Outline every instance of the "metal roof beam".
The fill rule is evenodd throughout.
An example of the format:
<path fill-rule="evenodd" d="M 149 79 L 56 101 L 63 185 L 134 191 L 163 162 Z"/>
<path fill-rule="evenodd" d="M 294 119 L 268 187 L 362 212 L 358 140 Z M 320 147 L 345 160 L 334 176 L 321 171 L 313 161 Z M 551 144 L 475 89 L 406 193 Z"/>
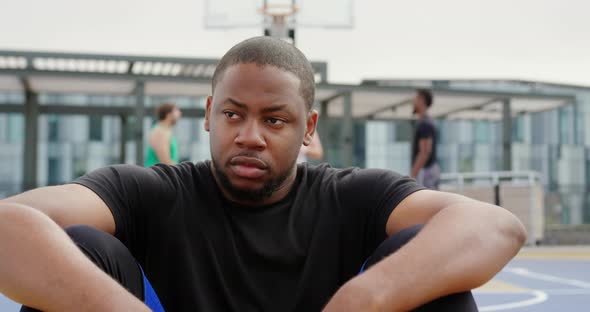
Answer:
<path fill-rule="evenodd" d="M 25 109 L 23 104 L 21 103 L 17 104 L 19 105 L 7 104 L 0 104 L 0 113 L 24 113 Z"/>
<path fill-rule="evenodd" d="M 368 113 L 363 117 L 359 117 L 361 118 L 374 119 L 374 116 L 380 113 L 390 110 L 394 110 L 398 107 L 408 104 L 412 102 L 412 98 L 408 98 L 401 101 L 390 104 L 386 106 L 373 111 L 373 112 Z"/>
<path fill-rule="evenodd" d="M 574 96 L 570 94 L 554 94 L 519 92 L 495 91 L 482 91 L 462 89 L 432 88 L 429 90 L 432 91 L 435 97 L 438 95 L 465 96 L 470 97 L 489 97 L 512 98 L 545 99 L 571 100 L 575 100 Z M 327 83 L 317 84 L 317 88 L 322 88 L 328 90 L 343 90 L 362 91 L 366 91 L 378 93 L 388 93 L 411 92 L 415 92 L 416 88 L 408 86 L 391 86 L 383 87 L 379 86 L 361 85 L 329 84 Z"/>
<path fill-rule="evenodd" d="M 21 51 L 0 50 L 0 56 L 6 56 L 23 57 L 28 59 L 37 58 L 69 59 L 92 60 L 118 61 L 139 62 L 175 62 L 185 64 L 195 64 L 216 65 L 219 61 L 219 59 L 213 58 L 199 58 L 177 57 L 140 56 L 138 55 L 122 55 L 100 54 L 76 53 L 43 52 Z M 327 63 L 325 62 L 311 61 L 311 65 L 320 73 L 327 70 Z"/>
<path fill-rule="evenodd" d="M 350 93 L 350 91 L 343 91 L 341 92 L 335 93 L 335 94 L 323 99 L 319 100 L 320 103 L 326 103 L 328 104 L 334 100 L 338 98 L 346 95 Z"/>
<path fill-rule="evenodd" d="M 102 79 L 132 80 L 153 81 L 187 82 L 202 83 L 210 84 L 212 79 L 204 77 L 178 76 L 150 75 L 131 74 L 127 73 L 120 74 L 116 73 L 98 72 L 82 72 L 58 71 L 27 69 L 22 70 L 10 69 L 0 69 L 0 75 L 9 75 L 18 77 L 27 76 L 35 77 L 36 76 L 49 77 L 89 79 L 97 78 Z"/>
<path fill-rule="evenodd" d="M 134 107 L 128 107 L 120 106 L 122 107 L 112 106 L 91 106 L 57 105 L 41 105 L 39 108 L 39 112 L 42 114 L 48 114 L 71 115 L 96 115 L 103 116 L 114 115 L 112 116 L 121 115 L 132 115 L 134 111 Z"/>
<path fill-rule="evenodd" d="M 478 104 L 473 105 L 473 106 L 458 108 L 437 116 L 432 116 L 435 118 L 446 118 L 450 115 L 456 113 L 469 110 L 476 110 L 481 109 L 490 104 L 506 100 L 507 99 L 499 98 L 494 98 L 489 100 L 488 100 Z"/>
<path fill-rule="evenodd" d="M 146 75 L 139 75 L 126 73 L 122 74 L 112 73 L 90 72 L 40 71 L 42 70 L 28 69 L 21 70 L 15 69 L 0 69 L 0 75 L 10 75 L 20 77 L 37 76 L 84 78 L 90 79 L 95 78 L 139 80 L 146 82 L 153 81 L 187 82 L 211 84 L 210 78 L 185 76 L 168 76 Z M 500 92 L 450 89 L 435 89 L 431 90 L 435 95 L 471 96 L 509 98 L 544 99 L 554 99 L 568 101 L 575 101 L 575 97 L 569 94 L 546 94 L 542 93 Z M 389 94 L 403 92 L 413 92 L 415 88 L 409 87 L 384 87 L 360 85 L 349 85 L 320 83 L 316 85 L 318 89 L 333 90 L 344 94 L 347 92 L 364 91 Z"/>
<path fill-rule="evenodd" d="M 80 115 L 116 116 L 132 116 L 135 112 L 135 106 L 89 106 L 69 105 L 55 104 L 39 105 L 39 114 Z M 24 105 L 4 104 L 0 104 L 0 113 L 20 113 L 24 112 Z M 205 109 L 201 108 L 181 108 L 184 117 L 201 117 L 205 116 Z M 145 111 L 148 115 L 151 113 L 152 107 L 146 107 Z"/>

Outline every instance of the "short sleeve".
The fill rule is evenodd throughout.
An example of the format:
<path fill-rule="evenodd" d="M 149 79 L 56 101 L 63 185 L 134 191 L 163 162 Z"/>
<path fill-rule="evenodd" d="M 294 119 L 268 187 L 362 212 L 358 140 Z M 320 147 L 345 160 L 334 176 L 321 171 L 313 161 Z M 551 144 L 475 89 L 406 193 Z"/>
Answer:
<path fill-rule="evenodd" d="M 96 170 L 79 178 L 73 182 L 84 186 L 96 193 L 106 204 L 112 212 L 116 227 L 115 236 L 120 240 L 131 250 L 134 255 L 139 256 L 144 248 L 146 226 L 150 212 L 162 206 L 170 205 L 174 200 L 174 189 L 172 180 L 166 172 L 165 168 L 156 166 L 147 168 L 131 165 L 115 165 Z"/>
<path fill-rule="evenodd" d="M 424 122 L 419 125 L 417 129 L 416 136 L 418 140 L 422 139 L 433 138 L 435 137 L 435 131 L 434 126 L 428 123 Z"/>
<path fill-rule="evenodd" d="M 346 210 L 357 210 L 357 213 L 350 214 L 351 217 L 357 216 L 363 222 L 362 226 L 364 235 L 364 244 L 367 250 L 372 250 L 382 242 L 386 237 L 386 226 L 390 215 L 397 206 L 409 195 L 425 188 L 418 184 L 412 179 L 389 170 L 377 169 L 355 169 L 352 173 L 346 176 L 342 181 L 343 182 L 340 189 L 342 201 L 342 205 L 346 206 Z"/>

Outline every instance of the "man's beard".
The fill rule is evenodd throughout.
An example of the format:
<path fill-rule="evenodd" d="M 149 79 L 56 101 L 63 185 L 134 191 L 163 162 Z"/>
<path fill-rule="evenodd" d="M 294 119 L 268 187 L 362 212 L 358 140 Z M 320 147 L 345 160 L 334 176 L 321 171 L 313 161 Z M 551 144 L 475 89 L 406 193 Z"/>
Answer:
<path fill-rule="evenodd" d="M 215 159 L 212 159 L 214 169 L 222 188 L 228 192 L 234 199 L 252 202 L 263 200 L 268 198 L 280 188 L 291 172 L 296 160 L 294 160 L 288 170 L 283 171 L 276 177 L 264 183 L 264 184 L 261 188 L 254 190 L 247 190 L 241 189 L 232 184 L 227 175 L 221 168 L 221 167 Z M 272 168 L 268 168 L 269 171 Z"/>

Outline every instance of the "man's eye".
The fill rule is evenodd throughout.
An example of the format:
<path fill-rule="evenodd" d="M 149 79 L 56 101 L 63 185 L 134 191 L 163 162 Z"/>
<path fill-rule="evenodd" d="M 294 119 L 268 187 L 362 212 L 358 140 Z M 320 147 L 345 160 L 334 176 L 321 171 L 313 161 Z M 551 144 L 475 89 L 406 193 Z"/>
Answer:
<path fill-rule="evenodd" d="M 274 118 L 269 118 L 265 121 L 268 123 L 272 125 L 283 125 L 284 123 L 284 121 L 280 119 Z"/>
<path fill-rule="evenodd" d="M 228 111 L 223 113 L 230 119 L 237 119 L 239 117 L 236 113 Z"/>

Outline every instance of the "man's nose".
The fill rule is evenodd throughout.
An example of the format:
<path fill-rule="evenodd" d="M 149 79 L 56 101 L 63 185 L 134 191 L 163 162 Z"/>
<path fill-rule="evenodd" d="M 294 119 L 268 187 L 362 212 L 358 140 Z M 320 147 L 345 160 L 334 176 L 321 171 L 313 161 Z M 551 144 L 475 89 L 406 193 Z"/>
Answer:
<path fill-rule="evenodd" d="M 266 143 L 263 135 L 261 131 L 261 126 L 256 121 L 252 120 L 244 123 L 239 132 L 237 137 L 235 139 L 235 143 L 239 146 L 244 148 L 255 149 L 260 150 L 266 148 Z"/>

